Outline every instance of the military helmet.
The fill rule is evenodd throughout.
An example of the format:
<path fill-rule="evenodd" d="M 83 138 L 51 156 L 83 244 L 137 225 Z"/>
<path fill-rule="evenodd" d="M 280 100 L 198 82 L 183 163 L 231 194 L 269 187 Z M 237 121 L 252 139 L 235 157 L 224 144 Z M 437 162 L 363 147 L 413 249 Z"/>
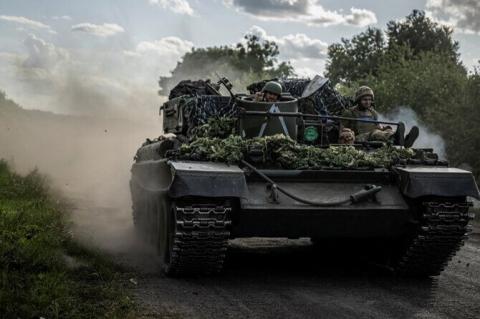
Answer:
<path fill-rule="evenodd" d="M 372 89 L 370 87 L 366 86 L 360 86 L 357 90 L 355 94 L 355 102 L 357 102 L 363 97 L 367 95 L 370 95 L 374 100 L 374 93 Z"/>
<path fill-rule="evenodd" d="M 270 81 L 266 83 L 262 90 L 262 92 L 267 92 L 275 94 L 279 96 L 281 96 L 282 92 L 282 87 L 280 84 L 280 83 L 274 81 Z"/>

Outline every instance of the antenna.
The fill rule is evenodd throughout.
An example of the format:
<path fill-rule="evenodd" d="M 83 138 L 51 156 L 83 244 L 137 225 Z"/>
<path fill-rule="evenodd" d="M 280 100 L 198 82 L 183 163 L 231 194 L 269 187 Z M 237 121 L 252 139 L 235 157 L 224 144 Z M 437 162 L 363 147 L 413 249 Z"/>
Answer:
<path fill-rule="evenodd" d="M 235 96 L 233 92 L 232 91 L 233 86 L 231 82 L 225 77 L 220 77 L 220 76 L 216 71 L 214 72 L 218 79 L 217 85 L 218 84 L 222 84 L 227 90 L 230 94 L 232 98 L 235 98 Z"/>

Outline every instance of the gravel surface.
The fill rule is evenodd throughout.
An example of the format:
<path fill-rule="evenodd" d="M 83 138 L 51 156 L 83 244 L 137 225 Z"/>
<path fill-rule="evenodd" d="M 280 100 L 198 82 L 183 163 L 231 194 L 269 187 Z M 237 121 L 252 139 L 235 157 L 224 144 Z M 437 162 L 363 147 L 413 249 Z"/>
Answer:
<path fill-rule="evenodd" d="M 309 239 L 290 240 L 253 238 L 231 241 L 224 272 L 216 276 L 178 279 L 165 277 L 160 270 L 162 266 L 153 248 L 149 247 L 134 234 L 128 204 L 118 208 L 100 205 L 97 200 L 79 194 L 71 200 L 78 205 L 73 215 L 75 234 L 113 256 L 115 260 L 133 270 L 132 278 L 127 282 L 140 306 L 143 318 L 346 318 L 480 318 L 480 227 L 474 226 L 474 233 L 441 275 L 431 280 L 409 280 L 395 277 L 386 269 L 372 262 L 353 247 L 339 248 L 333 253 L 312 245 Z"/>
<path fill-rule="evenodd" d="M 117 253 L 116 258 L 136 269 L 138 285 L 132 285 L 136 300 L 144 307 L 143 317 L 148 318 L 480 318 L 480 234 L 474 234 L 441 275 L 431 280 L 408 280 L 396 278 L 387 270 L 356 256 L 355 252 L 347 251 L 343 254 L 323 253 L 309 243 L 309 239 L 291 240 L 247 239 L 231 241 L 226 269 L 221 275 L 211 277 L 178 279 L 167 278 L 160 272 L 161 266 L 152 250 L 133 246 L 128 253 Z"/>

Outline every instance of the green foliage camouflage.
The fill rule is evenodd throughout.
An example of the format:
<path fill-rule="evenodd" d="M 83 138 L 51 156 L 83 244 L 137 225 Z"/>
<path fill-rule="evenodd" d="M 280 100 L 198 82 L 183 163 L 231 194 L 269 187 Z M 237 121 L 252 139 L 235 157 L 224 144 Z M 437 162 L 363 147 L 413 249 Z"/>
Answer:
<path fill-rule="evenodd" d="M 203 137 L 201 138 L 210 137 L 215 137 L 224 138 L 236 133 L 235 132 L 236 121 L 234 118 L 226 117 L 211 117 L 206 124 L 195 127 L 192 131 L 192 135 L 196 137 Z"/>
<path fill-rule="evenodd" d="M 303 145 L 282 134 L 250 139 L 244 139 L 240 136 L 235 134 L 235 120 L 228 118 L 211 118 L 208 123 L 197 128 L 198 135 L 192 138 L 191 142 L 182 144 L 179 150 L 173 155 L 179 159 L 233 163 L 237 163 L 244 159 L 248 159 L 249 154 L 253 149 L 256 154 L 262 154 L 260 159 L 255 161 L 267 166 L 288 169 L 311 169 L 334 168 L 368 168 L 389 167 L 403 159 L 412 158 L 415 154 L 412 149 L 404 149 L 386 145 L 378 149 L 370 151 L 359 150 L 352 146 L 333 146 L 326 148 L 321 148 L 309 145 Z M 225 137 L 226 132 L 233 133 Z"/>

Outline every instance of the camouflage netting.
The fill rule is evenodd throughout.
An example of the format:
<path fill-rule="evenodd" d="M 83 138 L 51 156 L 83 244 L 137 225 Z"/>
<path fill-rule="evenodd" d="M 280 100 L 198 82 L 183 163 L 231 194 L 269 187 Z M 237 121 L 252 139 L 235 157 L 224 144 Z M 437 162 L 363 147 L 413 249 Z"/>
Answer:
<path fill-rule="evenodd" d="M 314 113 L 322 115 L 341 115 L 347 106 L 349 105 L 349 101 L 343 97 L 334 89 L 328 80 L 320 89 L 310 96 L 306 98 L 299 99 L 299 107 L 301 111 L 312 114 Z M 283 91 L 288 93 L 295 97 L 301 97 L 305 89 L 310 82 L 310 79 L 271 79 L 274 81 L 278 81 L 282 86 Z M 261 91 L 263 87 L 269 80 L 259 81 L 248 86 L 247 89 L 251 94 Z"/>
<path fill-rule="evenodd" d="M 220 88 L 219 84 L 213 83 L 209 79 L 205 80 L 198 80 L 194 81 L 190 80 L 185 80 L 181 81 L 170 91 L 169 98 L 170 100 L 181 96 L 187 95 L 191 96 L 212 95 L 219 95 L 218 91 Z"/>
<path fill-rule="evenodd" d="M 187 80 L 179 83 L 170 93 L 170 100 L 177 98 L 178 108 L 183 110 L 184 123 L 185 129 L 182 133 L 189 137 L 195 134 L 191 132 L 197 127 L 207 123 L 210 118 L 229 117 L 235 117 L 237 110 L 233 99 L 229 96 L 224 96 L 216 95 L 215 91 L 218 90 L 218 85 L 206 80 L 191 81 Z M 299 109 L 303 112 L 310 114 L 333 115 L 339 115 L 345 110 L 346 101 L 327 81 L 322 87 L 309 97 L 298 99 Z M 306 86 L 310 83 L 310 79 L 282 79 L 280 82 L 284 91 L 289 92 L 292 96 L 299 97 L 304 91 Z M 262 81 L 251 84 L 248 88 L 251 93 L 262 89 L 266 81 Z"/>
<path fill-rule="evenodd" d="M 254 149 L 258 153 L 263 154 L 255 162 L 266 166 L 287 169 L 311 169 L 334 168 L 372 168 L 389 167 L 403 159 L 409 159 L 415 155 L 413 149 L 402 149 L 387 145 L 372 151 L 363 151 L 350 146 L 332 146 L 328 148 L 322 148 L 300 144 L 281 134 L 259 138 L 244 139 L 235 134 L 235 125 L 232 119 L 225 118 L 221 119 L 213 119 L 206 124 L 196 129 L 198 135 L 188 143 L 182 144 L 179 150 L 171 156 L 184 160 L 192 160 L 237 163 L 244 159 L 248 159 L 250 150 Z M 219 138 L 217 134 L 224 136 L 229 135 L 225 138 Z"/>
<path fill-rule="evenodd" d="M 196 97 L 188 96 L 182 96 L 178 107 L 183 108 L 184 119 L 188 124 L 188 130 L 187 135 L 191 136 L 195 134 L 191 131 L 197 129 L 202 125 L 207 123 L 211 119 L 233 117 L 236 113 L 236 109 L 231 102 L 230 97 L 226 96 L 200 96 Z"/>

